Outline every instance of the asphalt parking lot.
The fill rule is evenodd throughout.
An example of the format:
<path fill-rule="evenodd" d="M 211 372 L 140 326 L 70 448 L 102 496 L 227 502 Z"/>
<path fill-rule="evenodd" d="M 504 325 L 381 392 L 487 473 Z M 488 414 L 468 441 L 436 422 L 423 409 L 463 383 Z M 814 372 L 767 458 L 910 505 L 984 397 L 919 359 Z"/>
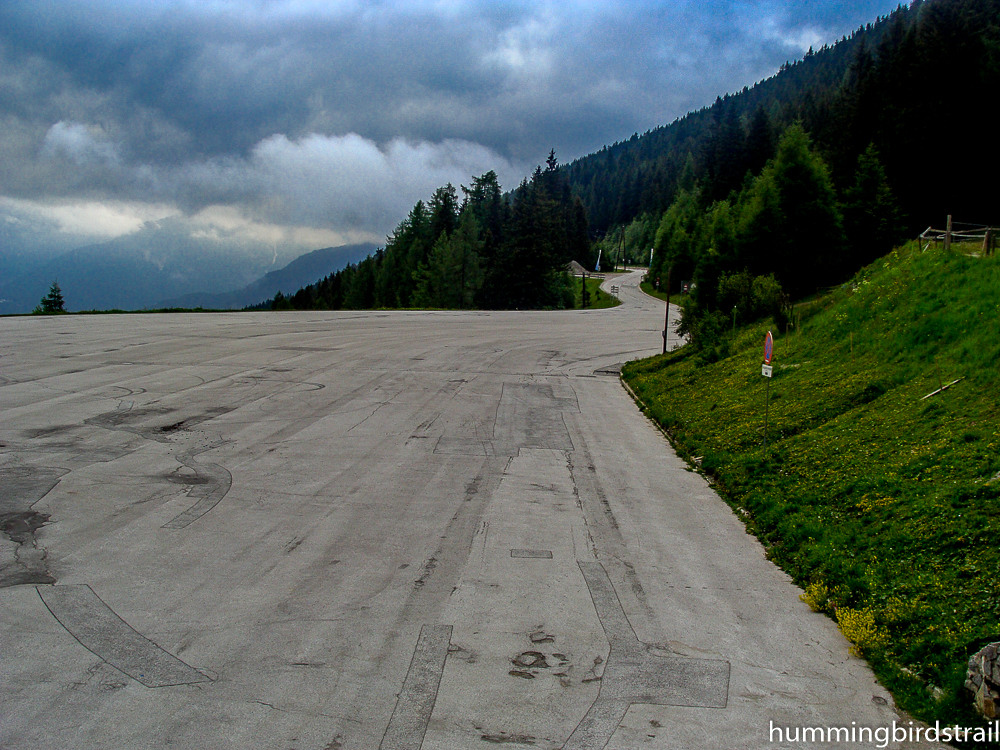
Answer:
<path fill-rule="evenodd" d="M 684 465 L 630 399 L 615 374 L 621 362 L 660 351 L 663 305 L 639 293 L 635 274 L 618 279 L 624 304 L 609 310 L 554 312 L 318 312 L 28 317 L 0 319 L 0 574 L 0 746 L 5 750 L 144 748 L 307 750 L 523 747 L 589 749 L 802 747 L 774 740 L 771 726 L 881 726 L 898 719 L 890 698 L 827 617 L 812 612 L 704 479 Z"/>

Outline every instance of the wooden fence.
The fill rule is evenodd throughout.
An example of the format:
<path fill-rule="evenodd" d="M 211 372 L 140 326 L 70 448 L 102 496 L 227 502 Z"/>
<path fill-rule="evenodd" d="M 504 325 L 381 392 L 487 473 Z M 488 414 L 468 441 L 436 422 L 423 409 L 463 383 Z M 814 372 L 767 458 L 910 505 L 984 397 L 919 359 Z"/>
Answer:
<path fill-rule="evenodd" d="M 942 242 L 946 251 L 950 250 L 952 242 L 979 244 L 981 255 L 991 255 L 995 250 L 997 232 L 1000 228 L 982 225 L 954 223 L 950 214 L 947 218 L 946 229 L 942 230 L 929 227 L 921 233 L 918 239 L 923 243 L 922 251 L 926 251 L 932 243 Z"/>

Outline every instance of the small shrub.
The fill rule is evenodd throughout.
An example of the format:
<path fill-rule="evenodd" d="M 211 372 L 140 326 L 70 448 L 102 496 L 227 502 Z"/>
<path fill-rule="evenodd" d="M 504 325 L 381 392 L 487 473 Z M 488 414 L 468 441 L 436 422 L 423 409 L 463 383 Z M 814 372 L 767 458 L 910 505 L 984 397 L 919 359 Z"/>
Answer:
<path fill-rule="evenodd" d="M 723 273 L 718 283 L 717 302 L 719 311 L 728 317 L 734 308 L 739 322 L 745 324 L 766 317 L 773 317 L 779 330 L 784 329 L 788 323 L 789 299 L 773 274 L 753 277 L 747 270 L 736 273 L 729 274 Z"/>
<path fill-rule="evenodd" d="M 867 652 L 884 648 L 887 642 L 887 635 L 878 630 L 875 620 L 874 613 L 870 607 L 866 607 L 859 609 L 852 609 L 848 607 L 839 607 L 836 611 L 838 626 L 846 638 L 852 643 L 851 652 L 856 656 L 860 657 Z"/>
<path fill-rule="evenodd" d="M 826 612 L 830 593 L 828 588 L 823 582 L 814 582 L 807 585 L 804 592 L 799 598 L 804 602 L 815 612 Z"/>

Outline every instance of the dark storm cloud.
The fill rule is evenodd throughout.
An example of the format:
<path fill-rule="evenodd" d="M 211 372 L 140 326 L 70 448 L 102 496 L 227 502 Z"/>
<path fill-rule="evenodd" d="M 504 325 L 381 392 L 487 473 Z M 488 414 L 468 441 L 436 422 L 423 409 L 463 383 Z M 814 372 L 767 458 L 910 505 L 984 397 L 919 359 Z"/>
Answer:
<path fill-rule="evenodd" d="M 234 206 L 261 221 L 384 233 L 402 217 L 399 213 L 442 181 L 467 182 L 470 174 L 495 167 L 509 185 L 554 147 L 564 161 L 672 119 L 769 74 L 781 64 L 892 9 L 891 1 L 827 2 L 704 0 L 697 2 L 317 2 L 297 1 L 132 2 L 35 0 L 0 4 L 0 177 L 3 195 L 25 200 L 125 200 L 175 204 L 189 214 L 215 204 Z"/>

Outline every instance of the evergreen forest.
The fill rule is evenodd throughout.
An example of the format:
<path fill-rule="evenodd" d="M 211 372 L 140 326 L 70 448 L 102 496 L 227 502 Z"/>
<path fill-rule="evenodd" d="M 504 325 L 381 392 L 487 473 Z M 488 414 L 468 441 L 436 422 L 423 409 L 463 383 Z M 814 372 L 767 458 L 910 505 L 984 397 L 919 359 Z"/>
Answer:
<path fill-rule="evenodd" d="M 452 184 L 437 189 L 426 204 L 420 200 L 376 253 L 286 297 L 280 293 L 265 305 L 273 309 L 311 309 L 428 308 L 559 309 L 574 306 L 575 288 L 564 268 L 571 261 L 589 264 L 590 243 L 585 212 L 581 200 L 574 196 L 553 151 L 543 169 L 539 167 L 510 194 L 504 194 L 494 171 L 472 179 L 471 187 L 462 186 L 462 199 Z"/>

